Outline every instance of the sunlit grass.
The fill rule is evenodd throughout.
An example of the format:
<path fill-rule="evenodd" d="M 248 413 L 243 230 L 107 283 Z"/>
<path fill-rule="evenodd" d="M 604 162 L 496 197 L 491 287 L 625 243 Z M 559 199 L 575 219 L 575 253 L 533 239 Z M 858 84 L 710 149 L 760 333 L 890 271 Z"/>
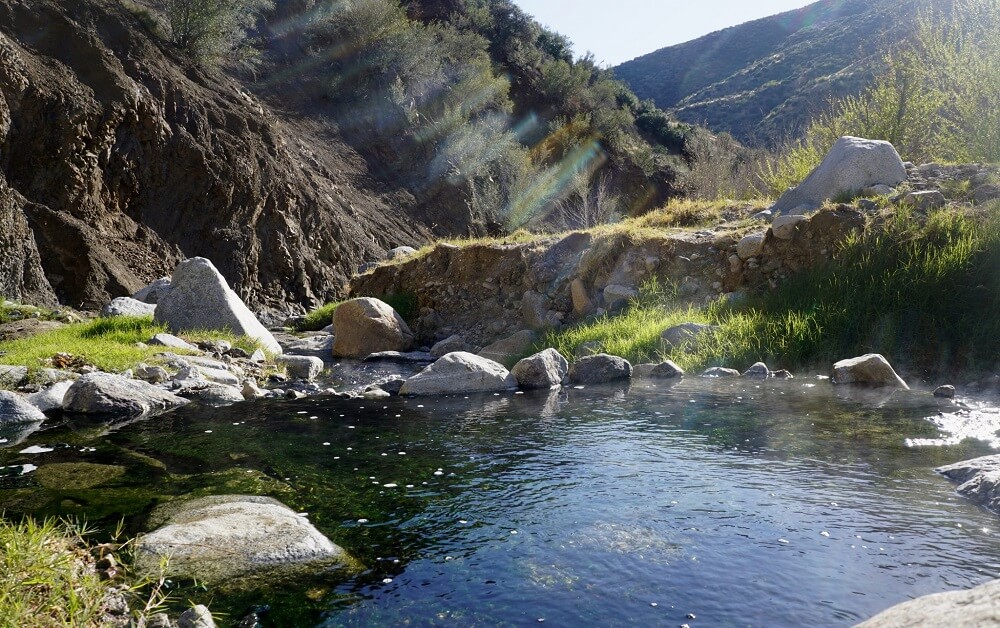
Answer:
<path fill-rule="evenodd" d="M 296 326 L 296 330 L 301 332 L 308 331 L 319 331 L 331 324 L 334 311 L 341 303 L 341 301 L 335 301 L 324 305 L 308 313 Z"/>
<path fill-rule="evenodd" d="M 166 351 L 181 353 L 185 351 L 145 345 L 155 334 L 167 332 L 166 325 L 154 323 L 152 316 L 103 318 L 88 322 L 75 324 L 29 337 L 0 343 L 0 364 L 19 365 L 34 368 L 48 367 L 53 356 L 60 353 L 69 354 L 104 371 L 120 372 L 133 367 L 138 363 L 151 360 L 159 353 Z M 227 331 L 194 331 L 180 334 L 183 339 L 193 343 L 204 340 L 223 339 L 251 353 L 260 346 L 246 337 L 237 337 Z"/>

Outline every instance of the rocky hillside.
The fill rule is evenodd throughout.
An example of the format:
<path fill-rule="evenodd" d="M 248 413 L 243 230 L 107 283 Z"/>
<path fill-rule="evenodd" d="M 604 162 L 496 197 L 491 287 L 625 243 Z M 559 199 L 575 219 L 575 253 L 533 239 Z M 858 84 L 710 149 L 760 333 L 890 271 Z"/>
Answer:
<path fill-rule="evenodd" d="M 831 98 L 857 92 L 870 78 L 872 70 L 880 63 L 881 50 L 911 32 L 920 7 L 945 5 L 949 0 L 822 0 L 806 7 L 719 31 L 686 43 L 665 48 L 615 67 L 615 74 L 627 82 L 639 97 L 653 99 L 659 107 L 675 112 L 681 120 L 703 124 L 716 131 L 728 131 L 741 140 L 752 142 L 775 142 L 795 134 L 808 119 Z"/>
<path fill-rule="evenodd" d="M 399 190 L 386 189 L 368 176 L 365 162 L 322 119 L 290 119 L 223 73 L 203 70 L 169 48 L 118 1 L 11 0 L 0 4 L 0 254 L 0 290 L 6 297 L 40 303 L 60 302 L 91 309 L 167 273 L 183 255 L 211 257 L 241 295 L 256 307 L 323 300 L 336 294 L 358 264 L 393 246 L 421 242 L 429 231 L 408 216 Z"/>
<path fill-rule="evenodd" d="M 182 257 L 209 257 L 245 301 L 257 310 L 286 311 L 330 301 L 344 294 L 348 278 L 364 263 L 383 259 L 387 250 L 444 236 L 501 231 L 511 212 L 523 223 L 551 209 L 591 203 L 588 177 L 603 177 L 623 209 L 658 202 L 671 194 L 671 172 L 648 142 L 684 140 L 660 111 L 627 109 L 639 101 L 598 69 L 566 59 L 564 41 L 512 9 L 506 0 L 421 1 L 369 0 L 353 3 L 281 0 L 260 14 L 251 38 L 259 52 L 254 63 L 227 57 L 207 62 L 175 43 L 161 2 L 154 0 L 5 0 L 0 7 L 0 297 L 93 310 L 169 272 Z M 566 73 L 575 98 L 572 112 L 565 106 L 568 96 L 549 89 Z M 511 85 L 512 48 L 532 53 L 517 57 L 522 78 Z M 572 115 L 568 130 L 551 140 L 552 123 Z M 649 132 L 638 129 L 638 115 L 645 116 Z M 572 179 L 573 189 L 555 184 Z"/>

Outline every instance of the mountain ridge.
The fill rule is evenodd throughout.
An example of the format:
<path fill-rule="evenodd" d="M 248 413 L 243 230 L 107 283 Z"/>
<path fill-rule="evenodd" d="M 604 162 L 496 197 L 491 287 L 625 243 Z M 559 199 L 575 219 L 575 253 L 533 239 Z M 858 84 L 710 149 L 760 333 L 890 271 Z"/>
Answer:
<path fill-rule="evenodd" d="M 715 131 L 727 131 L 746 143 L 775 144 L 799 133 L 810 117 L 823 108 L 830 99 L 857 92 L 867 83 L 880 63 L 884 49 L 910 32 L 920 7 L 927 5 L 921 0 L 875 0 L 821 0 L 805 7 L 730 27 L 678 45 L 663 48 L 613 68 L 614 74 L 627 83 L 640 98 L 648 98 L 686 123 L 702 124 Z"/>

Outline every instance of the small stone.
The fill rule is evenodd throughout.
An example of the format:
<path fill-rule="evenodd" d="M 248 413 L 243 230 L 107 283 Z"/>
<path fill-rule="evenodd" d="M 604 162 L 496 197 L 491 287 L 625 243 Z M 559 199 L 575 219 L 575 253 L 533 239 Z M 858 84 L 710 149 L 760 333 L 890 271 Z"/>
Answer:
<path fill-rule="evenodd" d="M 753 365 L 742 374 L 742 377 L 754 379 L 767 379 L 771 377 L 771 371 L 764 362 L 758 362 Z"/>
<path fill-rule="evenodd" d="M 937 388 L 933 393 L 934 397 L 951 399 L 955 397 L 956 391 L 955 387 L 951 385 L 944 385 Z"/>

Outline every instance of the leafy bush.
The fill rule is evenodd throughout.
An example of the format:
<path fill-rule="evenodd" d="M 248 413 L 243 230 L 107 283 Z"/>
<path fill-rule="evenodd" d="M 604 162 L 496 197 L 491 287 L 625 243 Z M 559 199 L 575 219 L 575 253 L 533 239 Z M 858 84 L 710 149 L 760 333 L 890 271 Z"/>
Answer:
<path fill-rule="evenodd" d="M 252 50 L 247 44 L 248 31 L 254 27 L 260 13 L 274 7 L 272 0 L 161 0 L 162 7 L 167 17 L 171 41 L 201 62 L 216 63 L 231 55 L 245 58 L 252 55 Z"/>

